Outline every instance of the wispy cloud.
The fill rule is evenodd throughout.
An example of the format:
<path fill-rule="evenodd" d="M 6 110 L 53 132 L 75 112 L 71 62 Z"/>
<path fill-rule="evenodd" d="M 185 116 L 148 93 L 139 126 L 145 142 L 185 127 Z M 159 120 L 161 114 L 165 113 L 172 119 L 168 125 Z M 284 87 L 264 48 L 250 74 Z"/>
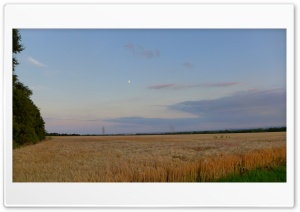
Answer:
<path fill-rule="evenodd" d="M 216 83 L 200 83 L 194 84 L 196 83 L 186 84 L 182 84 L 170 83 L 160 84 L 148 86 L 149 89 L 184 89 L 200 87 L 224 87 L 235 86 L 241 84 L 238 82 L 220 82 Z"/>
<path fill-rule="evenodd" d="M 152 89 L 160 89 L 169 88 L 173 88 L 177 85 L 175 84 L 169 83 L 171 84 L 162 84 L 152 85 L 147 88 Z"/>
<path fill-rule="evenodd" d="M 185 68 L 190 69 L 194 67 L 195 66 L 191 63 L 189 62 L 185 62 L 182 64 Z"/>
<path fill-rule="evenodd" d="M 95 122 L 100 122 L 104 120 L 102 119 L 84 119 L 68 118 L 56 118 L 46 117 L 43 119 L 48 120 L 57 120 L 72 121 L 80 121 Z"/>
<path fill-rule="evenodd" d="M 35 59 L 30 56 L 28 58 L 28 62 L 36 66 L 41 67 L 46 67 L 46 65 L 45 65 L 41 62 Z"/>
<path fill-rule="evenodd" d="M 160 57 L 161 52 L 160 51 L 159 49 L 148 49 L 143 47 L 143 46 L 132 43 L 129 43 L 125 45 L 125 48 L 132 53 L 133 56 L 138 57 L 140 57 L 139 56 L 147 59 L 151 59 L 156 57 Z"/>
<path fill-rule="evenodd" d="M 239 82 L 220 82 L 218 83 L 207 83 L 199 84 L 200 86 L 213 87 L 226 87 L 238 85 L 241 83 Z"/>
<path fill-rule="evenodd" d="M 123 117 L 105 120 L 106 121 L 119 124 L 120 128 L 125 127 L 134 126 L 133 132 L 162 131 L 168 131 L 170 125 L 175 126 L 175 131 L 196 130 L 210 130 L 217 129 L 240 128 L 266 127 L 279 126 L 286 126 L 286 91 L 283 89 L 274 89 L 272 90 L 263 90 L 239 92 L 229 96 L 212 100 L 187 101 L 169 106 L 169 109 L 195 114 L 199 117 L 191 118 L 155 118 L 133 117 Z"/>
<path fill-rule="evenodd" d="M 193 114 L 206 119 L 216 121 L 252 121 L 250 122 L 258 121 L 256 122 L 263 121 L 263 119 L 269 120 L 279 120 L 283 123 L 285 122 L 286 104 L 286 94 L 285 90 L 281 89 L 275 89 L 271 90 L 267 90 L 249 91 L 239 92 L 232 95 L 212 100 L 187 101 L 178 103 L 170 106 L 170 109 L 176 110 Z"/>
<path fill-rule="evenodd" d="M 275 89 L 269 90 L 246 91 L 235 93 L 230 96 L 228 96 L 212 100 L 186 101 L 168 106 L 169 109 L 197 115 L 193 118 L 155 118 L 133 117 L 123 117 L 105 120 L 105 121 L 118 124 L 119 128 L 131 129 L 132 132 L 151 132 L 168 131 L 170 125 L 175 126 L 175 131 L 196 130 L 212 130 L 217 129 L 266 127 L 282 126 L 286 126 L 286 91 L 283 89 Z"/>

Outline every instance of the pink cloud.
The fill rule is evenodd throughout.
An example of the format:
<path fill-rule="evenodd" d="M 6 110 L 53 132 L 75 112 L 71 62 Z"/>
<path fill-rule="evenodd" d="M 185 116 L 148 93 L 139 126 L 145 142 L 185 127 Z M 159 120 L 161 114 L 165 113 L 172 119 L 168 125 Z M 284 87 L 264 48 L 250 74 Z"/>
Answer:
<path fill-rule="evenodd" d="M 172 83 L 168 84 L 164 84 L 152 85 L 147 88 L 154 89 L 159 89 L 170 88 L 176 86 L 176 84 Z"/>
<path fill-rule="evenodd" d="M 203 84 L 203 86 L 212 87 L 225 87 L 232 86 L 240 84 L 239 82 L 222 82 L 220 83 L 211 83 Z"/>
<path fill-rule="evenodd" d="M 237 82 L 221 82 L 219 83 L 207 83 L 189 84 L 180 84 L 170 83 L 160 84 L 148 86 L 149 89 L 165 89 L 169 88 L 178 89 L 184 89 L 200 87 L 226 87 L 238 85 L 241 83 Z"/>

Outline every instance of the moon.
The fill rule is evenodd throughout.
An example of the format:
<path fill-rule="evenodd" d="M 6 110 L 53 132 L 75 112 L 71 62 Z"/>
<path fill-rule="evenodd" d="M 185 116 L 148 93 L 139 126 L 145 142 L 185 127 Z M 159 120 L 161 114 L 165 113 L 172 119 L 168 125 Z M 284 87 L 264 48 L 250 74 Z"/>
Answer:
<path fill-rule="evenodd" d="M 131 82 L 129 79 L 128 81 L 129 85 Z"/>

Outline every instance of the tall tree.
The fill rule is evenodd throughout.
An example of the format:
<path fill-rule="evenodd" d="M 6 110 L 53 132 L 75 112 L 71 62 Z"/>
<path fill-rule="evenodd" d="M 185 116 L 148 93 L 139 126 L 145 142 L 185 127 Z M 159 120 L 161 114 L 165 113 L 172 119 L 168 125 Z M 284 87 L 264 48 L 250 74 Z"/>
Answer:
<path fill-rule="evenodd" d="M 32 92 L 29 88 L 19 81 L 17 76 L 15 73 L 15 67 L 19 64 L 16 58 L 16 55 L 25 49 L 21 43 L 21 36 L 18 29 L 13 29 L 13 91 L 13 142 L 14 148 L 24 144 L 31 143 L 35 143 L 44 139 L 46 134 L 44 121 L 40 113 L 39 109 L 33 102 L 30 98 Z"/>
<path fill-rule="evenodd" d="M 16 80 L 17 82 L 17 75 L 14 74 L 15 68 L 18 64 L 19 64 L 17 59 L 16 58 L 16 54 L 17 54 L 24 50 L 24 46 L 20 43 L 21 41 L 21 36 L 18 30 L 17 29 L 13 29 L 13 59 L 13 82 L 14 84 Z"/>
<path fill-rule="evenodd" d="M 24 46 L 20 43 L 21 39 L 21 34 L 20 36 L 19 30 L 15 29 L 13 29 L 13 54 L 21 53 L 20 52 L 24 50 Z M 15 70 L 15 66 L 19 64 L 17 60 L 14 55 L 13 58 L 13 70 Z"/>

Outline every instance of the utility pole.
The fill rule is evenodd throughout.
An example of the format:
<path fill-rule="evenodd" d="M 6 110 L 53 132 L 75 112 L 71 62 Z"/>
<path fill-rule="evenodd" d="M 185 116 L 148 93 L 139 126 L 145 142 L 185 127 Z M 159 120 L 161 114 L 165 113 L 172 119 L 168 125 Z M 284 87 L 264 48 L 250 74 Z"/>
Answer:
<path fill-rule="evenodd" d="M 102 127 L 102 135 L 105 135 L 105 127 Z"/>
<path fill-rule="evenodd" d="M 170 125 L 170 133 L 173 133 L 174 131 L 174 127 L 171 123 Z"/>

